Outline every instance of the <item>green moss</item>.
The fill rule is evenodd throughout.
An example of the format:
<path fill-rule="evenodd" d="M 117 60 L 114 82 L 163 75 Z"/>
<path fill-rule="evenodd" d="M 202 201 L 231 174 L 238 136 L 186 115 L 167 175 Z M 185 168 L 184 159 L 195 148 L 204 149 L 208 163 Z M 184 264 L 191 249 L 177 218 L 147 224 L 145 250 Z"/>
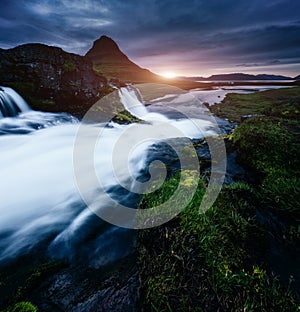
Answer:
<path fill-rule="evenodd" d="M 100 73 L 100 69 L 94 66 L 93 67 L 93 71 L 95 74 L 99 74 Z"/>
<path fill-rule="evenodd" d="M 6 312 L 36 312 L 37 310 L 37 309 L 34 305 L 29 302 L 20 302 L 7 309 Z"/>
<path fill-rule="evenodd" d="M 71 81 L 70 83 L 69 81 L 69 86 L 78 88 L 78 86 L 75 82 Z"/>
<path fill-rule="evenodd" d="M 99 88 L 99 92 L 98 95 L 99 99 L 90 109 L 90 114 L 89 118 L 93 121 L 97 122 L 102 121 L 106 122 L 111 120 L 122 123 L 140 122 L 141 120 L 134 116 L 129 112 L 125 110 L 123 105 L 121 104 L 119 96 L 117 90 L 109 86 L 106 86 Z"/>
<path fill-rule="evenodd" d="M 73 62 L 69 61 L 66 61 L 63 65 L 63 69 L 68 72 L 71 72 L 76 70 L 76 66 Z"/>
<path fill-rule="evenodd" d="M 50 106 L 53 105 L 51 106 L 55 105 L 55 101 L 47 99 L 41 101 L 42 105 Z"/>
<path fill-rule="evenodd" d="M 59 260 L 53 261 L 41 260 L 37 260 L 34 255 L 25 255 L 16 261 L 16 262 L 1 268 L 0 273 L 1 280 L 0 287 L 0 291 L 1 295 L 0 300 L 0 307 L 6 307 L 27 299 L 27 295 L 48 277 L 52 275 L 68 265 L 67 261 Z"/>
<path fill-rule="evenodd" d="M 134 116 L 129 112 L 126 110 L 123 111 L 116 114 L 113 120 L 120 123 L 129 123 L 136 122 L 140 122 L 142 121 L 138 118 Z"/>

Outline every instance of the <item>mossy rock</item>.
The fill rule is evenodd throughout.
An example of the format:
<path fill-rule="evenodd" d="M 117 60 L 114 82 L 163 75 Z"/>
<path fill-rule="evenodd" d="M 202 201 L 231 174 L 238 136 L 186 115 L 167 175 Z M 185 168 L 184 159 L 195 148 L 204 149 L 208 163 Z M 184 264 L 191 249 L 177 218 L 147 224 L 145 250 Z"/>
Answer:
<path fill-rule="evenodd" d="M 14 306 L 10 307 L 4 311 L 7 312 L 37 312 L 37 309 L 32 303 L 23 301 L 23 302 L 16 303 Z"/>

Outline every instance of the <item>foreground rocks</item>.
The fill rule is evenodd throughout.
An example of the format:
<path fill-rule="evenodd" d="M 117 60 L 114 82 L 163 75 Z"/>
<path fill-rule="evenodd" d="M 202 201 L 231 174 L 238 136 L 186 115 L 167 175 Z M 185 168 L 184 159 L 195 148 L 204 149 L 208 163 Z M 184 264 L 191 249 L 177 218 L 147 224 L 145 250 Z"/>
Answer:
<path fill-rule="evenodd" d="M 103 311 L 107 312 L 118 311 L 136 311 L 137 299 L 138 301 L 140 283 L 136 265 L 136 256 L 132 254 L 124 259 L 108 267 L 97 269 L 90 268 L 86 265 L 76 265 L 65 268 L 45 279 L 36 289 L 31 292 L 27 298 L 38 308 L 38 311 L 70 311 L 74 312 L 85 311 Z"/>

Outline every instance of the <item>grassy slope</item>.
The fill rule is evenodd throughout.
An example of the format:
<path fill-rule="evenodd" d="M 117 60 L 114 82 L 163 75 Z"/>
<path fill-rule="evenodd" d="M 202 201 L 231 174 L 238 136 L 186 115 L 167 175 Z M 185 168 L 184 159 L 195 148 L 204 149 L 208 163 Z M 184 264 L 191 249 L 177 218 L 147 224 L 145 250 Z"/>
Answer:
<path fill-rule="evenodd" d="M 227 95 L 221 104 L 216 104 L 210 107 L 211 111 L 215 114 L 223 118 L 227 118 L 233 121 L 240 122 L 241 115 L 256 114 L 264 114 L 270 116 L 282 117 L 292 119 L 296 119 L 300 117 L 300 86 L 291 88 L 272 90 L 247 94 L 241 94 L 231 93 Z"/>
<path fill-rule="evenodd" d="M 120 52 L 115 54 L 101 54 L 99 55 L 95 54 L 89 56 L 92 58 L 95 70 L 102 72 L 107 79 L 113 78 L 117 78 L 125 82 L 140 82 L 155 81 L 160 79 L 160 76 L 153 73 L 146 69 L 140 67 L 127 58 L 127 57 Z"/>
<path fill-rule="evenodd" d="M 259 225 L 255 218 L 256 193 L 245 183 L 238 183 L 225 187 L 214 206 L 204 215 L 198 212 L 200 203 L 203 193 L 203 188 L 199 187 L 194 199 L 186 210 L 175 219 L 164 226 L 139 232 L 139 265 L 142 283 L 140 307 L 142 311 L 292 311 L 297 309 L 296 297 L 286 288 L 268 271 L 263 256 L 268 243 L 265 232 Z M 155 198 L 146 198 L 141 202 L 142 208 L 150 206 Z"/>
<path fill-rule="evenodd" d="M 127 64 L 124 64 L 109 63 L 109 60 L 108 63 L 101 63 L 95 64 L 95 68 L 102 72 L 108 79 L 109 79 L 117 77 L 121 80 L 127 82 L 136 82 L 155 81 L 155 78 L 152 77 L 150 72 L 148 70 L 144 69 L 137 68 L 135 67 L 129 68 Z"/>
<path fill-rule="evenodd" d="M 293 283 L 282 283 L 271 265 L 267 256 L 271 248 L 270 237 L 278 244 L 294 250 L 300 250 L 300 209 L 298 200 L 300 195 L 299 174 L 299 161 L 300 157 L 298 109 L 300 93 L 300 88 L 276 90 L 247 95 L 229 94 L 222 105 L 213 107 L 214 112 L 218 107 L 218 114 L 229 119 L 239 121 L 241 115 L 252 113 L 263 113 L 270 116 L 247 120 L 241 124 L 229 139 L 238 153 L 239 159 L 257 178 L 252 185 L 243 182 L 224 187 L 219 197 L 211 209 L 204 215 L 198 215 L 199 203 L 203 194 L 203 184 L 201 183 L 193 201 L 177 218 L 163 226 L 139 232 L 139 262 L 142 283 L 141 296 L 141 309 L 145 311 L 296 311 L 299 307 L 299 293 L 290 290 Z M 140 208 L 148 208 L 156 204 L 158 197 L 167 198 L 175 181 L 169 180 L 161 190 L 161 194 L 145 195 L 142 200 Z M 258 222 L 257 216 L 258 212 L 272 217 L 267 225 Z"/>

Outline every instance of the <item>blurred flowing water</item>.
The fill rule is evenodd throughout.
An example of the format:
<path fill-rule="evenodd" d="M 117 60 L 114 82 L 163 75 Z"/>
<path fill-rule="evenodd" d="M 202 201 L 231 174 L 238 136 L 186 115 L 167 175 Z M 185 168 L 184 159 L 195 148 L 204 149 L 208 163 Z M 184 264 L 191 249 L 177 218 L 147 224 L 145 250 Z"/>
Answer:
<path fill-rule="evenodd" d="M 0 126 L 0 159 L 1 167 L 0 194 L 1 198 L 0 211 L 0 262 L 5 263 L 23 254 L 34 252 L 36 248 L 54 257 L 87 262 L 94 267 L 110 263 L 132 252 L 135 242 L 135 231 L 115 226 L 102 220 L 90 210 L 80 196 L 74 176 L 73 159 L 74 146 L 79 126 L 84 127 L 85 137 L 80 148 L 84 149 L 89 144 L 95 145 L 94 153 L 95 161 L 93 166 L 82 166 L 81 177 L 88 180 L 92 169 L 96 172 L 105 192 L 116 201 L 133 208 L 137 206 L 141 196 L 127 190 L 122 186 L 135 179 L 142 181 L 147 179 L 149 162 L 153 161 L 152 153 L 155 145 L 159 140 L 151 139 L 138 146 L 132 146 L 134 134 L 123 135 L 133 124 L 122 125 L 111 122 L 107 124 L 83 124 L 77 119 L 65 113 L 57 114 L 32 111 L 24 100 L 12 89 L 1 87 L 0 92 L 1 113 Z M 155 110 L 155 105 L 150 109 L 144 106 L 136 90 L 132 88 L 122 88 L 119 92 L 120 100 L 124 107 L 134 115 L 147 122 L 136 125 L 138 132 L 151 133 L 158 127 L 157 121 L 164 122 L 175 127 L 182 133 L 182 137 L 198 138 L 218 134 L 208 117 L 206 109 L 196 103 L 187 103 L 186 94 L 178 95 L 173 102 L 174 107 L 186 106 L 190 111 L 194 111 L 195 120 L 201 121 L 201 133 L 193 120 L 171 112 L 169 108 Z M 119 155 L 120 164 L 127 163 L 131 170 L 120 165 L 114 168 L 112 162 L 115 144 L 123 144 L 132 148 L 130 155 Z M 97 185 L 88 185 L 94 194 L 99 209 L 109 209 L 103 195 L 97 191 Z M 179 133 L 163 135 L 163 127 L 160 140 L 177 138 Z M 220 124 L 221 131 L 226 132 L 227 123 L 223 120 Z M 102 139 L 96 144 L 100 128 L 102 132 Z M 156 152 L 157 155 L 166 153 L 166 151 Z M 81 164 L 85 164 L 84 157 Z M 132 177 L 128 177 L 129 171 Z"/>

